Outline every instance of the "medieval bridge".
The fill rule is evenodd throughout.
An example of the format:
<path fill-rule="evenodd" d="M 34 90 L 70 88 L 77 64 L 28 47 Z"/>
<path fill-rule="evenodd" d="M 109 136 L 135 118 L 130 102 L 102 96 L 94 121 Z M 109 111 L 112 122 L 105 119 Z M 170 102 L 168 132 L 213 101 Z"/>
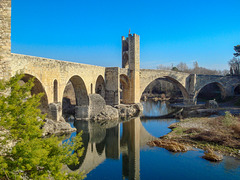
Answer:
<path fill-rule="evenodd" d="M 160 78 L 164 78 L 168 81 L 178 86 L 181 91 L 186 102 L 191 103 L 195 102 L 197 96 L 200 90 L 205 86 L 212 83 L 216 83 L 220 87 L 221 91 L 222 97 L 234 96 L 234 89 L 240 85 L 240 80 L 238 77 L 226 76 L 219 76 L 199 75 L 173 71 L 160 70 L 140 69 L 140 37 L 135 34 L 129 34 L 128 37 L 122 37 L 122 68 L 116 67 L 103 67 L 69 62 L 50 59 L 30 56 L 11 53 L 11 0 L 1 0 L 0 3 L 0 63 L 0 79 L 7 78 L 14 76 L 17 72 L 21 72 L 25 74 L 23 81 L 27 81 L 30 77 L 35 77 L 35 86 L 31 93 L 37 93 L 42 92 L 45 94 L 42 100 L 42 106 L 47 107 L 52 104 L 62 104 L 64 91 L 69 81 L 72 83 L 75 93 L 78 116 L 86 118 L 91 116 L 91 109 L 89 109 L 91 102 L 90 95 L 96 93 L 101 94 L 108 105 L 115 105 L 120 103 L 121 95 L 123 103 L 138 103 L 145 88 L 154 80 Z M 51 111 L 54 114 L 59 110 L 52 108 Z M 54 115 L 55 119 L 58 119 L 58 115 Z"/>

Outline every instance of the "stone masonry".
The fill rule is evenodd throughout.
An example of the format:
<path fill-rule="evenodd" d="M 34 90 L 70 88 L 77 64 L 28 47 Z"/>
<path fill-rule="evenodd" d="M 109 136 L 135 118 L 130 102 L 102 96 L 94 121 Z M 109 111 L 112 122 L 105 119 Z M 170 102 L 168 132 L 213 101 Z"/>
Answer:
<path fill-rule="evenodd" d="M 9 78 L 10 74 L 9 73 L 9 67 L 11 51 L 11 0 L 1 0 L 0 3 L 0 79 L 7 78 Z"/>

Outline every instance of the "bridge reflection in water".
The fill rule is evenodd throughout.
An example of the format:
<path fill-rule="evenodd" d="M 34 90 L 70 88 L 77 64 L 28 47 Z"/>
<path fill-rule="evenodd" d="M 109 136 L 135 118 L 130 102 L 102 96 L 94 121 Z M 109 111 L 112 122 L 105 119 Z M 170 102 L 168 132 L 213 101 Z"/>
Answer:
<path fill-rule="evenodd" d="M 94 169 L 99 165 L 105 161 L 105 159 L 115 159 L 119 160 L 122 153 L 122 179 L 140 179 L 140 149 L 145 146 L 147 142 L 155 138 L 147 132 L 144 128 L 141 123 L 140 118 L 136 118 L 113 127 L 107 127 L 110 125 L 102 126 L 96 123 L 92 123 L 88 121 L 76 121 L 75 126 L 77 129 L 77 133 L 83 131 L 82 137 L 85 149 L 83 155 L 79 160 L 80 164 L 73 166 L 65 166 L 63 170 L 72 171 L 77 171 L 81 172 L 83 171 L 87 174 Z M 120 131 L 120 125 L 122 126 Z"/>

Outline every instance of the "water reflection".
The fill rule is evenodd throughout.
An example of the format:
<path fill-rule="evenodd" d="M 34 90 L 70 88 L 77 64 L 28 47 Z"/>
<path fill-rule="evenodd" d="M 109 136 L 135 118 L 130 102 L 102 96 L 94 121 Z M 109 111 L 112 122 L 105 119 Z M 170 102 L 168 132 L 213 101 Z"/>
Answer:
<path fill-rule="evenodd" d="M 144 116 L 151 117 L 156 117 L 163 116 L 169 114 L 175 110 L 169 106 L 169 102 L 167 101 L 155 101 L 157 102 L 150 100 L 148 101 L 142 102 L 143 106 L 144 106 L 144 110 L 143 112 Z"/>
<path fill-rule="evenodd" d="M 82 157 L 79 158 L 80 164 L 76 166 L 66 166 L 64 170 L 79 172 L 84 171 L 87 175 L 87 179 L 159 179 L 160 177 L 163 179 L 171 179 L 175 178 L 186 179 L 237 179 L 240 175 L 240 161 L 233 158 L 225 158 L 222 163 L 214 164 L 200 158 L 203 154 L 203 151 L 190 151 L 186 153 L 174 154 L 167 151 L 161 148 L 149 148 L 145 143 L 162 135 L 161 133 L 168 133 L 169 130 L 167 126 L 177 120 L 147 120 L 141 121 L 139 117 L 130 121 L 108 127 L 104 127 L 96 123 L 92 123 L 88 121 L 77 121 L 73 124 L 77 129 L 78 134 L 81 130 L 83 133 L 82 137 L 85 149 Z M 147 105 L 154 108 L 154 105 L 150 106 L 149 104 Z M 199 174 L 199 178 L 195 176 Z M 203 172 L 210 172 L 208 173 L 201 173 Z"/>

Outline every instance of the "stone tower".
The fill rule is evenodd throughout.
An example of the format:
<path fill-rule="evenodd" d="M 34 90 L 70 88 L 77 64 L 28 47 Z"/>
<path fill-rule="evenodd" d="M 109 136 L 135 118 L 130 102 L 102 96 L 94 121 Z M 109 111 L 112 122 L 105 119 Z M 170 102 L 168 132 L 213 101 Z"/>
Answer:
<path fill-rule="evenodd" d="M 0 79 L 7 78 L 11 77 L 10 76 L 10 68 L 9 64 L 11 56 L 11 0 L 0 0 L 0 42 Z"/>
<path fill-rule="evenodd" d="M 140 36 L 136 34 L 133 34 L 133 35 L 129 33 L 127 38 L 123 37 L 122 38 L 122 68 L 126 68 L 129 70 L 128 75 L 130 81 L 129 94 L 127 99 L 127 103 L 136 103 L 140 102 L 140 55 Z"/>

